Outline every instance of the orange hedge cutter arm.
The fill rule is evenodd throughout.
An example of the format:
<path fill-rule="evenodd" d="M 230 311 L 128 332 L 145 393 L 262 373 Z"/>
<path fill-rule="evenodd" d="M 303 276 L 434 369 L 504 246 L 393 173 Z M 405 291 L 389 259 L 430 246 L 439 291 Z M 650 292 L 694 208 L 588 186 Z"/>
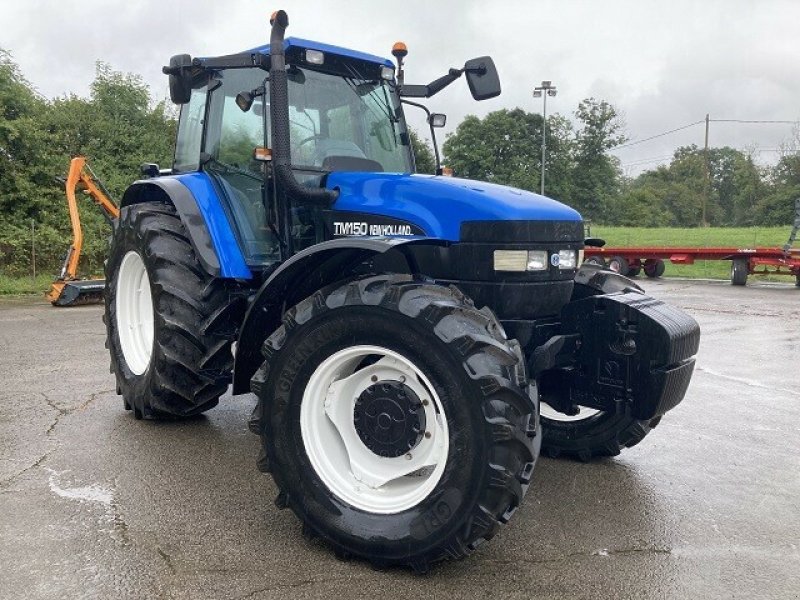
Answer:
<path fill-rule="evenodd" d="M 72 158 L 66 184 L 66 192 L 70 219 L 73 236 L 73 241 L 69 250 L 58 279 L 63 280 L 71 280 L 76 278 L 83 242 L 83 236 L 76 195 L 76 189 L 81 186 L 103 210 L 108 219 L 116 219 L 119 215 L 119 209 L 109 196 L 107 192 L 86 163 L 86 158 L 82 156 Z"/>

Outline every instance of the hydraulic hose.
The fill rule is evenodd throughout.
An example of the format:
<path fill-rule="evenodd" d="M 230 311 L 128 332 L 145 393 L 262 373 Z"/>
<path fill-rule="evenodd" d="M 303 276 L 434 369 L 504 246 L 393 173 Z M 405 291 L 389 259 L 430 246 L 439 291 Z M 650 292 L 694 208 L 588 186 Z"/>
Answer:
<path fill-rule="evenodd" d="M 270 82 L 272 145 L 272 163 L 277 182 L 289 197 L 300 203 L 313 203 L 328 206 L 336 199 L 337 193 L 323 188 L 312 188 L 302 185 L 297 181 L 291 168 L 290 131 L 288 92 L 288 84 L 284 48 L 284 40 L 285 30 L 288 25 L 288 17 L 286 11 L 278 10 L 271 17 L 270 56 Z"/>

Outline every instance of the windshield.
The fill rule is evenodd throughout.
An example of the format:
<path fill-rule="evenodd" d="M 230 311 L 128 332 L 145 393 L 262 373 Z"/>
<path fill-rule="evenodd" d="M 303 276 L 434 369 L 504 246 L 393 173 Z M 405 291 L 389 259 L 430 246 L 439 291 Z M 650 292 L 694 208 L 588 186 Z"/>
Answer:
<path fill-rule="evenodd" d="M 382 79 L 366 80 L 356 76 L 346 77 L 291 66 L 288 72 L 289 86 L 289 108 L 292 164 L 297 167 L 311 167 L 329 170 L 352 170 L 398 172 L 412 171 L 408 137 L 396 95 L 388 82 Z"/>

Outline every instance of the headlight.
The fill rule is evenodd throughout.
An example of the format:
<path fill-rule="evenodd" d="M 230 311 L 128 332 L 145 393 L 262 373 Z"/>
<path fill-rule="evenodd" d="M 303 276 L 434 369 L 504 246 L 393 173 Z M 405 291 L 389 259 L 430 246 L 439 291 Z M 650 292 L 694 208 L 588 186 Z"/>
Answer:
<path fill-rule="evenodd" d="M 568 269 L 576 269 L 578 259 L 576 250 L 560 250 L 558 254 L 558 263 L 559 269 L 565 270 Z"/>
<path fill-rule="evenodd" d="M 497 271 L 518 271 L 525 272 L 528 258 L 528 252 L 524 250 L 494 250 L 494 269 Z"/>
<path fill-rule="evenodd" d="M 545 251 L 535 250 L 537 251 L 528 251 L 527 264 L 526 271 L 540 271 L 548 269 L 548 263 L 547 252 Z"/>
<path fill-rule="evenodd" d="M 528 251 L 524 250 L 494 250 L 494 269 L 497 271 L 512 271 L 516 272 L 535 271 L 542 271 L 548 269 L 548 253 L 543 250 Z"/>

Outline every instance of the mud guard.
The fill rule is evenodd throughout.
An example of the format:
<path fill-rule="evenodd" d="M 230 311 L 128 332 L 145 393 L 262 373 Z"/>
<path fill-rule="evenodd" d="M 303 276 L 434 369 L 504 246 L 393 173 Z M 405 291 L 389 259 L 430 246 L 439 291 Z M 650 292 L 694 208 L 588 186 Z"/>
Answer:
<path fill-rule="evenodd" d="M 130 205 L 148 201 L 160 200 L 171 203 L 178 212 L 189 235 L 192 246 L 195 251 L 200 262 L 206 272 L 215 277 L 222 274 L 220 262 L 206 224 L 195 199 L 189 189 L 176 178 L 165 177 L 136 181 L 124 192 L 120 208 Z"/>
<path fill-rule="evenodd" d="M 417 274 L 417 268 L 412 254 L 403 252 L 403 247 L 415 244 L 448 245 L 445 241 L 427 238 L 369 238 L 347 237 L 319 243 L 293 256 L 274 271 L 254 296 L 241 328 L 237 344 L 233 380 L 233 394 L 249 393 L 250 389 L 250 379 L 263 361 L 261 349 L 264 340 L 280 326 L 283 312 L 325 286 L 342 280 L 372 257 L 396 249 L 403 255 L 408 274 Z"/>

